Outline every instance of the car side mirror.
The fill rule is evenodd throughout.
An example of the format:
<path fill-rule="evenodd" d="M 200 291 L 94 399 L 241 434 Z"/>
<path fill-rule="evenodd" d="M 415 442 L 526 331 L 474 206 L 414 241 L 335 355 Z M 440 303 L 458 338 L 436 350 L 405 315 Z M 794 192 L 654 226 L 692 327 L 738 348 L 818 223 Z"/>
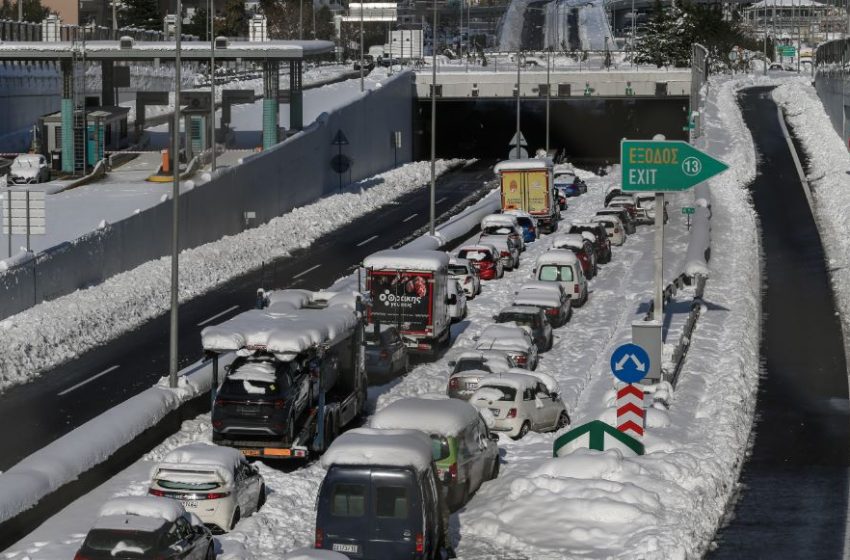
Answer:
<path fill-rule="evenodd" d="M 499 437 L 498 433 L 490 432 L 488 434 L 488 438 L 490 441 L 497 442 L 499 441 Z"/>
<path fill-rule="evenodd" d="M 450 367 L 454 367 L 456 365 L 456 361 L 452 360 L 450 361 L 448 361 L 447 364 Z"/>

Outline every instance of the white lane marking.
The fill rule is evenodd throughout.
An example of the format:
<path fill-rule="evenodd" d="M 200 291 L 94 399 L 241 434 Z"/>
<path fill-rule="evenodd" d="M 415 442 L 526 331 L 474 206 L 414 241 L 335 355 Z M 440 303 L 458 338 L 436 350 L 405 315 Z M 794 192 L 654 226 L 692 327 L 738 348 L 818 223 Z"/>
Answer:
<path fill-rule="evenodd" d="M 443 197 L 435 201 L 435 204 L 439 204 L 446 200 L 449 197 Z"/>
<path fill-rule="evenodd" d="M 295 279 L 299 278 L 304 275 L 305 275 L 321 266 L 321 264 L 317 264 L 317 265 L 305 270 L 294 276 L 293 275 L 293 279 Z"/>
<path fill-rule="evenodd" d="M 58 393 L 57 396 L 62 396 L 77 389 L 96 379 L 113 371 L 119 368 L 119 365 L 114 365 L 99 373 Z"/>
<path fill-rule="evenodd" d="M 229 308 L 207 319 L 198 323 L 197 326 L 203 326 L 208 323 L 230 312 L 239 308 L 239 305 L 234 305 Z"/>
<path fill-rule="evenodd" d="M 417 216 L 418 216 L 418 213 L 415 213 L 402 220 L 403 223 L 405 223 Z"/>
<path fill-rule="evenodd" d="M 777 106 L 778 116 L 779 123 L 787 144 L 797 171 L 799 179 L 802 185 L 811 212 L 814 213 L 814 206 L 810 186 L 804 171 L 792 140 L 787 129 L 785 122 L 784 115 L 781 108 Z"/>
<path fill-rule="evenodd" d="M 357 244 L 358 248 L 359 247 L 368 243 L 379 237 L 378 235 L 375 235 Z"/>

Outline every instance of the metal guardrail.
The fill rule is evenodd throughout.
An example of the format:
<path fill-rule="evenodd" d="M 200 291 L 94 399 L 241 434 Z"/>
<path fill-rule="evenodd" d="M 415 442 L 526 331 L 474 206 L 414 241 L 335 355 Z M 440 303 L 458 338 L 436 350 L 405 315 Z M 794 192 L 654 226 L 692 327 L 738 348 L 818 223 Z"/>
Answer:
<path fill-rule="evenodd" d="M 703 309 L 703 304 L 702 300 L 707 279 L 704 275 L 696 275 L 694 279 L 696 283 L 695 295 L 692 303 L 690 311 L 681 335 L 672 355 L 673 371 L 669 373 L 669 381 L 675 390 L 675 388 L 690 345 L 692 335 Z"/>

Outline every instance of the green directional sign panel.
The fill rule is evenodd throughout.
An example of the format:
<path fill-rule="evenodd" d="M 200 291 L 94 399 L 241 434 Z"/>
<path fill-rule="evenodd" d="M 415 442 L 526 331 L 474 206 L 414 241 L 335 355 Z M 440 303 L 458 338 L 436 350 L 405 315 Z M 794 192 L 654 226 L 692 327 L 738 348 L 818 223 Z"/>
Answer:
<path fill-rule="evenodd" d="M 684 207 L 681 209 L 682 213 L 682 214 L 689 215 L 694 214 L 695 212 L 695 208 L 693 207 Z"/>
<path fill-rule="evenodd" d="M 628 192 L 640 191 L 669 192 L 683 191 L 728 169 L 727 165 L 682 141 L 621 140 L 622 190 Z"/>

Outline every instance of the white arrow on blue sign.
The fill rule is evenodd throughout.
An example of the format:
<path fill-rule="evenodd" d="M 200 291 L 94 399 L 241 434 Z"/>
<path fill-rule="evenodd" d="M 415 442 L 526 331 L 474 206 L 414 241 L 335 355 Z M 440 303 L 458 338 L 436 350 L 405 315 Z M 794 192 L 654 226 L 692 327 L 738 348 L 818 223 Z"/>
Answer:
<path fill-rule="evenodd" d="M 625 383 L 635 383 L 641 381 L 646 375 L 649 370 L 650 360 L 648 353 L 641 347 L 634 344 L 628 343 L 620 346 L 613 351 L 611 358 L 611 369 L 614 376 L 621 381 Z"/>

